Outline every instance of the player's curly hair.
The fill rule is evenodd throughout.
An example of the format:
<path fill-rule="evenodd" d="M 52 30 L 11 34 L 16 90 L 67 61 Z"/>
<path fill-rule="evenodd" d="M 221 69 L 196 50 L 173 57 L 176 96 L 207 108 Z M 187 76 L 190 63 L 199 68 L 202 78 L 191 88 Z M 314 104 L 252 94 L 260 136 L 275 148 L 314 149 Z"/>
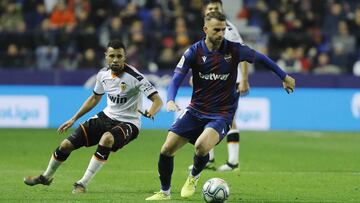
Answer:
<path fill-rule="evenodd" d="M 107 48 L 112 47 L 114 49 L 124 49 L 125 51 L 125 46 L 120 40 L 116 39 L 112 40 L 108 43 L 107 47 L 109 47 Z"/>
<path fill-rule="evenodd" d="M 216 11 L 212 12 L 211 12 L 207 14 L 204 18 L 204 21 L 207 22 L 214 18 L 220 21 L 226 21 L 226 17 L 223 13 Z"/>
<path fill-rule="evenodd" d="M 204 2 L 204 6 L 207 6 L 208 4 L 215 3 L 220 3 L 222 6 L 222 0 L 205 0 Z"/>

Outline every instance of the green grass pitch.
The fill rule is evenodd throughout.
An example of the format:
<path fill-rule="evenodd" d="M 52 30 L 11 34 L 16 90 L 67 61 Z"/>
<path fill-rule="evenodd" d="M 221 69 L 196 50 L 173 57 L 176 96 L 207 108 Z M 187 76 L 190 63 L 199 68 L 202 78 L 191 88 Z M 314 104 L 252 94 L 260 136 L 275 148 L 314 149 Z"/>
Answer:
<path fill-rule="evenodd" d="M 219 177 L 224 179 L 230 184 L 230 197 L 228 202 L 333 202 L 360 202 L 360 133 L 304 132 L 246 132 L 241 133 L 240 158 L 240 171 L 236 172 L 221 173 L 212 171 L 203 171 L 196 194 L 191 198 L 183 200 L 180 196 L 180 190 L 188 174 L 187 169 L 188 165 L 192 163 L 193 145 L 188 145 L 180 150 L 175 158 L 175 166 L 172 182 L 172 202 L 203 202 L 201 195 L 201 186 L 208 178 Z M 46 167 L 52 152 L 67 135 L 57 135 L 55 129 L 0 129 L 0 135 L 1 144 L 0 151 L 0 202 L 145 202 L 144 199 L 159 189 L 159 182 L 157 172 L 157 162 L 160 148 L 166 136 L 166 130 L 157 131 L 153 130 L 143 130 L 138 139 L 116 153 L 112 153 L 107 163 L 89 184 L 86 194 L 78 195 L 71 194 L 72 184 L 82 176 L 96 147 L 82 148 L 74 152 L 69 158 L 59 169 L 51 186 L 26 186 L 23 182 L 23 176 L 40 174 Z M 225 162 L 227 155 L 225 141 L 215 148 L 217 166 Z"/>

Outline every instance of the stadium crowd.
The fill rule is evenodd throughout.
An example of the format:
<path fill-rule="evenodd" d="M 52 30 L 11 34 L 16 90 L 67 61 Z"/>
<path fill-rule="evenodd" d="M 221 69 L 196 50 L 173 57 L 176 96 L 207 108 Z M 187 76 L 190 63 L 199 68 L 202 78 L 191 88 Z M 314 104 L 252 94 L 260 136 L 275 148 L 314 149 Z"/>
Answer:
<path fill-rule="evenodd" d="M 141 69 L 173 69 L 184 51 L 192 43 L 202 38 L 204 34 L 199 32 L 203 26 L 202 17 L 202 0 L 196 0 L 78 0 L 1 0 L 0 5 L 0 68 L 4 69 L 19 68 L 29 68 L 43 70 L 63 69 L 70 70 L 93 68 L 98 68 L 103 65 L 102 59 L 106 45 L 109 39 L 116 38 L 123 40 L 127 47 L 128 62 Z M 277 62 L 286 72 L 309 73 L 350 74 L 360 75 L 360 2 L 351 0 L 322 0 L 318 1 L 304 0 L 242 0 L 243 6 L 238 10 L 237 20 L 244 24 L 239 30 L 246 43 L 257 48 Z M 261 32 L 260 37 L 253 39 L 242 32 L 249 27 L 257 27 Z M 263 68 L 256 63 L 253 70 L 257 71 Z"/>

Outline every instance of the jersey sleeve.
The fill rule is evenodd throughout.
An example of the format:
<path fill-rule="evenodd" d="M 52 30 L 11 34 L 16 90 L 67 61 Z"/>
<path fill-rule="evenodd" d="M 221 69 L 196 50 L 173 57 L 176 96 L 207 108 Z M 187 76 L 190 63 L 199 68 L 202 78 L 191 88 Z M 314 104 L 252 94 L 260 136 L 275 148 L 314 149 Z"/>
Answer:
<path fill-rule="evenodd" d="M 247 46 L 243 44 L 237 44 L 239 57 L 239 62 L 245 61 L 249 63 L 253 63 L 255 60 L 255 52 L 256 54 L 255 50 L 254 50 Z"/>
<path fill-rule="evenodd" d="M 105 92 L 102 84 L 101 77 L 101 73 L 99 72 L 96 77 L 96 81 L 95 85 L 94 90 L 93 89 L 94 94 L 99 95 L 103 95 Z"/>
<path fill-rule="evenodd" d="M 139 89 L 145 94 L 147 98 L 149 98 L 153 95 L 157 93 L 157 91 L 155 87 L 143 76 L 143 79 L 139 81 Z"/>
<path fill-rule="evenodd" d="M 190 68 L 191 68 L 191 64 L 192 64 L 195 58 L 195 52 L 191 46 L 190 48 L 186 50 L 178 63 L 176 68 L 175 71 L 176 72 L 178 73 L 187 74 Z"/>

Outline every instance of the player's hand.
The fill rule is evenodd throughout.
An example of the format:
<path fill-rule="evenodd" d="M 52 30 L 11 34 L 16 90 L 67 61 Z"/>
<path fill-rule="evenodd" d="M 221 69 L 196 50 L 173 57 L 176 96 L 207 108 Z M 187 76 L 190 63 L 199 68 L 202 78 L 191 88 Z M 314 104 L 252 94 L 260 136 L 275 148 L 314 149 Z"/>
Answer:
<path fill-rule="evenodd" d="M 179 107 L 174 101 L 170 100 L 171 101 L 168 101 L 166 105 L 166 109 L 168 112 L 173 111 L 175 112 L 176 110 L 176 112 L 181 110 Z"/>
<path fill-rule="evenodd" d="M 248 82 L 248 80 L 241 80 L 237 88 L 237 92 L 239 92 L 241 97 L 246 96 L 249 94 L 250 86 Z"/>
<path fill-rule="evenodd" d="M 289 94 L 293 92 L 295 88 L 295 79 L 288 75 L 287 74 L 283 82 L 283 86 L 287 93 Z"/>
<path fill-rule="evenodd" d="M 61 134 L 64 132 L 74 124 L 75 120 L 76 119 L 71 119 L 67 121 L 60 126 L 57 130 L 58 133 Z"/>
<path fill-rule="evenodd" d="M 154 116 L 152 115 L 146 110 L 143 112 L 140 110 L 138 110 L 139 113 L 143 115 L 143 116 L 152 120 L 154 120 Z"/>

